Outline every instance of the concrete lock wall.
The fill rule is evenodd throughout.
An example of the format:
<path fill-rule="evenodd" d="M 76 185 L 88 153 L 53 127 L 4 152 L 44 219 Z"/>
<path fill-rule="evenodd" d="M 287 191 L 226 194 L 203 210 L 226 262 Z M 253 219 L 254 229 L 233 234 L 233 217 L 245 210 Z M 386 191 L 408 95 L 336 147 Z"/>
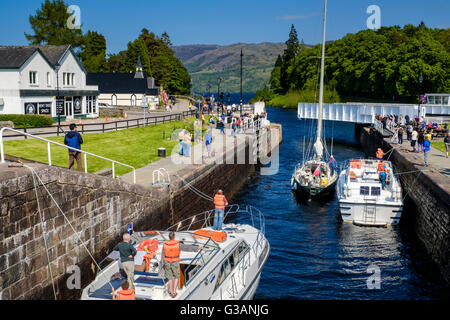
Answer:
<path fill-rule="evenodd" d="M 450 196 L 446 189 L 447 178 L 435 171 L 424 172 L 418 177 L 419 173 L 414 171 L 424 168 L 420 166 L 417 167 L 400 152 L 395 149 L 389 159 L 396 166 L 397 172 L 409 172 L 413 171 L 416 173 L 399 175 L 403 190 L 403 196 L 407 193 L 417 210 L 415 215 L 411 217 L 412 212 L 403 212 L 402 215 L 411 215 L 407 218 L 412 218 L 414 229 L 418 237 L 424 245 L 433 260 L 438 266 L 444 278 L 449 282 L 450 278 Z M 385 153 L 393 147 L 376 131 L 357 125 L 356 130 L 356 135 L 365 153 L 369 156 L 374 156 L 378 147 L 381 147 Z"/>
<path fill-rule="evenodd" d="M 28 164 L 34 168 L 97 262 L 102 261 L 119 241 L 128 224 L 133 222 L 135 230 L 162 230 L 179 221 L 193 215 L 213 208 L 213 204 L 195 195 L 181 180 L 177 179 L 168 186 L 154 186 L 149 188 L 138 185 L 132 185 L 118 179 L 91 174 L 87 174 L 42 164 Z M 11 167 L 6 164 L 0 164 L 0 299 L 54 299 L 51 276 L 49 270 L 41 221 L 31 172 L 26 167 Z M 95 278 L 96 268 L 92 260 L 64 217 L 40 183 L 38 187 L 39 203 L 43 217 L 51 268 L 58 299 L 78 299 L 81 295 L 81 290 L 68 288 L 67 280 L 73 284 L 74 266 L 78 267 L 82 289 Z M 211 196 L 221 187 L 229 200 L 238 191 L 255 168 L 249 161 L 249 141 L 247 138 L 245 147 L 247 161 L 243 164 L 206 164 L 181 166 L 177 174 L 196 188 Z"/>

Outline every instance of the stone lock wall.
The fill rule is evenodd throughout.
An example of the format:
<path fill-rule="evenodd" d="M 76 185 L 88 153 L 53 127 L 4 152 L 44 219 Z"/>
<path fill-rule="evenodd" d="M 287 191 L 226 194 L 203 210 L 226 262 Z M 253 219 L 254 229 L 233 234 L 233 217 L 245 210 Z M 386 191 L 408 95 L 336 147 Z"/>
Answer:
<path fill-rule="evenodd" d="M 67 281 L 74 273 L 67 269 L 74 265 L 79 267 L 82 289 L 95 278 L 96 268 L 84 245 L 88 248 L 97 262 L 102 261 L 119 241 L 128 224 L 133 221 L 135 230 L 163 230 L 177 222 L 193 215 L 214 208 L 212 203 L 197 196 L 179 179 L 172 181 L 170 186 L 154 186 L 150 188 L 129 184 L 119 179 L 72 171 L 62 168 L 33 163 L 28 165 L 34 168 L 68 219 L 66 220 L 48 194 L 38 181 L 37 189 L 39 202 L 44 222 L 41 222 L 32 174 L 27 168 L 0 164 L 0 299 L 54 299 L 52 282 L 48 264 L 44 239 L 46 236 L 51 269 L 58 299 L 78 299 L 81 295 L 81 290 L 72 290 L 68 288 Z M 255 165 L 248 161 L 250 140 L 246 140 L 245 148 L 247 164 L 208 164 L 180 166 L 177 174 L 197 189 L 211 196 L 219 189 L 223 189 L 229 201 L 246 181 L 248 176 L 254 171 Z M 73 231 L 68 221 L 72 224 L 79 237 Z"/>
<path fill-rule="evenodd" d="M 414 225 L 414 229 L 418 237 L 425 246 L 433 261 L 438 265 L 444 278 L 449 282 L 450 280 L 450 195 L 448 191 L 448 178 L 434 170 L 427 172 L 420 173 L 416 171 L 423 169 L 423 166 L 417 166 L 410 155 L 394 150 L 389 160 L 393 162 L 398 172 L 416 172 L 411 174 L 406 174 L 400 175 L 400 179 L 404 194 L 408 193 L 408 196 L 415 205 L 417 214 L 411 217 Z M 392 146 L 375 131 L 371 131 L 370 129 L 357 126 L 356 134 L 365 153 L 370 156 L 375 154 L 378 147 L 381 147 L 385 153 L 391 150 Z M 403 212 L 402 215 L 411 215 L 411 212 Z M 422 159 L 420 163 L 424 163 Z"/>

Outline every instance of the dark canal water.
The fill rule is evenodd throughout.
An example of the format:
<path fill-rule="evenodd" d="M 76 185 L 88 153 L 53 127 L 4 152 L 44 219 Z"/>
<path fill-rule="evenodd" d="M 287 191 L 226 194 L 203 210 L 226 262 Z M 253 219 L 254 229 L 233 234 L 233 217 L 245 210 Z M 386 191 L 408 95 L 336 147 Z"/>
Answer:
<path fill-rule="evenodd" d="M 263 270 L 259 287 L 254 299 L 448 299 L 450 290 L 413 232 L 409 218 L 414 212 L 410 204 L 406 204 L 400 225 L 392 228 L 380 228 L 360 227 L 339 222 L 337 198 L 333 198 L 327 201 L 298 201 L 290 190 L 290 179 L 295 166 L 302 157 L 304 133 L 308 131 L 311 124 L 297 119 L 296 112 L 272 108 L 268 108 L 269 119 L 273 122 L 283 124 L 283 142 L 279 151 L 280 163 L 279 172 L 275 175 L 262 176 L 257 172 L 251 176 L 238 195 L 233 199 L 233 203 L 249 204 L 256 207 L 265 214 L 266 235 L 271 245 L 271 254 Z M 352 157 L 364 157 L 357 145 L 339 144 L 335 143 L 333 153 L 339 164 Z M 326 131 L 354 143 L 353 133 L 345 126 L 327 123 Z M 373 264 L 380 269 L 380 289 L 369 289 L 367 285 L 368 278 L 375 274 L 367 272 L 368 267 Z"/>

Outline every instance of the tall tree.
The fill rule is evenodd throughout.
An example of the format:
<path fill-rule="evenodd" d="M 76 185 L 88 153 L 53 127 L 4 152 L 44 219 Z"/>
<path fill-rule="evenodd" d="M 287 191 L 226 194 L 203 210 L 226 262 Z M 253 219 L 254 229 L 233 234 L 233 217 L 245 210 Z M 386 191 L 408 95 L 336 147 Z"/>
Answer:
<path fill-rule="evenodd" d="M 105 37 L 101 34 L 89 30 L 83 38 L 82 48 L 79 56 L 83 65 L 87 72 L 107 72 L 109 69 L 106 59 L 106 42 Z"/>
<path fill-rule="evenodd" d="M 61 45 L 70 44 L 74 48 L 79 48 L 82 43 L 82 33 L 81 29 L 69 28 L 67 23 L 72 14 L 67 12 L 68 7 L 63 0 L 45 0 L 45 2 L 41 4 L 41 8 L 37 10 L 35 15 L 29 17 L 29 21 L 34 32 L 34 34 L 25 34 L 25 36 L 31 45 Z"/>

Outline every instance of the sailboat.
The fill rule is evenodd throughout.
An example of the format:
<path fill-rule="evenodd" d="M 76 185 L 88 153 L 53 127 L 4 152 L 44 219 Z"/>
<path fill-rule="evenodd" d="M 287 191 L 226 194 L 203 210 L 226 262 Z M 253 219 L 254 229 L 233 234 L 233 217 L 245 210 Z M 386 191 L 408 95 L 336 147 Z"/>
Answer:
<path fill-rule="evenodd" d="M 325 0 L 324 13 L 321 63 L 320 86 L 319 102 L 318 119 L 316 135 L 316 139 L 313 146 L 314 158 L 303 162 L 297 165 L 291 179 L 291 189 L 294 191 L 305 193 L 310 196 L 317 196 L 327 194 L 335 190 L 334 189 L 338 178 L 338 171 L 334 168 L 333 157 L 331 162 L 324 158 L 324 145 L 322 137 L 323 133 L 323 98 L 324 76 L 325 46 L 326 20 L 326 16 L 327 0 Z"/>

